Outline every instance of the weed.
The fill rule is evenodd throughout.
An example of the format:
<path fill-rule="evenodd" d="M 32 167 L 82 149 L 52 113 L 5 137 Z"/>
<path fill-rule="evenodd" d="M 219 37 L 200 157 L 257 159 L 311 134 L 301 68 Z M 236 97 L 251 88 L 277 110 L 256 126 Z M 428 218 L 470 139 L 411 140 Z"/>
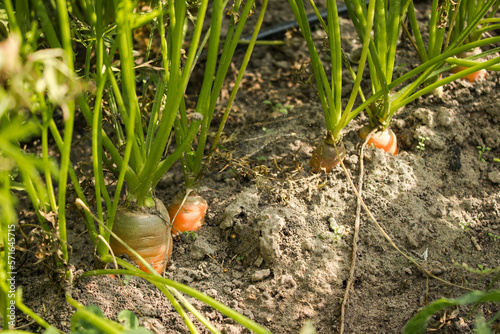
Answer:
<path fill-rule="evenodd" d="M 500 159 L 498 158 L 496 158 L 492 159 L 496 162 L 499 162 L 500 164 Z"/>
<path fill-rule="evenodd" d="M 181 238 L 181 240 L 185 242 L 188 241 L 195 241 L 197 238 L 197 233 L 193 231 L 187 231 L 180 234 Z"/>
<path fill-rule="evenodd" d="M 273 112 L 278 112 L 284 115 L 287 115 L 289 111 L 293 109 L 293 106 L 291 105 L 284 105 L 280 103 L 273 103 L 269 100 L 266 100 L 262 102 L 271 106 Z"/>
<path fill-rule="evenodd" d="M 331 237 L 333 242 L 339 242 L 341 240 L 343 232 L 342 228 L 338 226 L 334 227 L 333 235 Z"/>
<path fill-rule="evenodd" d="M 491 291 L 472 291 L 467 294 L 454 299 L 442 298 L 435 301 L 423 309 L 416 315 L 405 325 L 404 334 L 415 333 L 425 333 L 431 316 L 440 311 L 451 307 L 469 305 L 476 305 L 480 303 L 494 302 L 498 302 L 499 298 L 499 290 L 493 290 Z M 476 331 L 482 333 L 491 333 L 490 327 L 495 320 L 495 317 L 486 324 L 483 316 L 481 321 L 476 321 Z M 479 330 L 479 328 L 485 328 L 488 330 Z"/>
<path fill-rule="evenodd" d="M 326 239 L 331 239 L 333 245 L 334 244 L 339 243 L 342 238 L 344 230 L 342 226 L 339 226 L 334 224 L 330 224 L 330 229 L 334 232 L 332 233 L 321 234 L 320 233 L 319 238 L 323 240 Z"/>
<path fill-rule="evenodd" d="M 487 268 L 483 266 L 485 265 L 479 264 L 476 266 L 479 268 L 480 272 L 480 274 L 487 274 L 491 272 L 492 270 L 491 268 Z"/>
<path fill-rule="evenodd" d="M 122 281 L 125 285 L 128 284 L 131 280 L 132 276 L 128 275 L 124 275 L 123 279 L 122 277 Z"/>
<path fill-rule="evenodd" d="M 465 231 L 469 231 L 471 230 L 470 226 L 471 228 L 471 223 L 469 222 L 462 221 L 458 224 L 460 224 L 464 230 Z"/>
<path fill-rule="evenodd" d="M 479 156 L 478 158 L 480 162 L 486 162 L 484 158 L 483 159 L 483 155 L 486 151 L 490 151 L 492 149 L 489 147 L 485 147 L 478 145 L 480 146 L 477 146 Z"/>
<path fill-rule="evenodd" d="M 487 234 L 492 238 L 493 238 L 494 241 L 500 240 L 500 236 L 490 232 Z"/>
<path fill-rule="evenodd" d="M 120 323 L 115 322 L 105 318 L 101 309 L 94 305 L 89 305 L 84 308 L 80 308 L 72 317 L 71 324 L 72 322 L 72 328 L 76 329 L 76 333 L 94 332 L 101 333 L 100 329 L 105 328 L 110 331 L 118 332 L 119 333 L 123 332 L 148 333 L 148 332 L 144 327 L 140 327 L 137 316 L 132 312 L 128 310 L 122 310 L 118 315 L 118 319 Z"/>
<path fill-rule="evenodd" d="M 426 139 L 428 142 L 429 138 L 429 137 L 418 136 L 419 140 L 420 140 L 417 145 L 417 149 L 419 150 L 419 157 L 425 150 L 425 143 Z"/>
<path fill-rule="evenodd" d="M 272 135 L 274 132 L 274 130 L 269 129 L 265 127 L 262 127 L 262 131 L 269 135 Z"/>

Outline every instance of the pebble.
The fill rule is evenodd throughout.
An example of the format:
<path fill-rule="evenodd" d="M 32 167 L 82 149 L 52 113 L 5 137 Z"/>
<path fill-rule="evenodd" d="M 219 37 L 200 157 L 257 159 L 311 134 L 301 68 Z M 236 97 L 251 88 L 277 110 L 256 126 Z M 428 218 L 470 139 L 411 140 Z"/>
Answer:
<path fill-rule="evenodd" d="M 352 167 L 350 168 L 355 168 L 357 165 L 359 160 L 358 155 L 352 154 L 353 155 L 348 155 L 345 159 L 345 163 L 349 164 Z"/>
<path fill-rule="evenodd" d="M 393 120 L 393 122 L 394 126 L 400 130 L 404 129 L 406 126 L 406 122 L 402 119 L 397 119 Z"/>
<path fill-rule="evenodd" d="M 438 112 L 437 119 L 437 124 L 441 126 L 446 128 L 451 126 L 452 120 L 452 115 L 450 110 L 446 108 L 442 107 L 441 107 Z"/>
<path fill-rule="evenodd" d="M 200 260 L 204 258 L 206 254 L 205 253 L 203 250 L 193 245 L 191 248 L 190 255 L 192 259 L 196 260 Z"/>
<path fill-rule="evenodd" d="M 244 273 L 240 271 L 236 270 L 233 270 L 232 273 L 232 277 L 236 279 L 238 279 L 242 277 L 243 277 Z"/>
<path fill-rule="evenodd" d="M 432 126 L 433 120 L 433 116 L 431 112 L 431 111 L 425 108 L 418 108 L 415 112 L 414 114 L 417 119 L 423 124 Z"/>
<path fill-rule="evenodd" d="M 262 264 L 264 260 L 265 259 L 261 256 L 260 256 L 255 260 L 254 264 L 256 267 L 260 267 Z"/>
<path fill-rule="evenodd" d="M 431 270 L 431 272 L 432 274 L 438 276 L 444 273 L 444 269 L 440 267 L 436 267 Z"/>
<path fill-rule="evenodd" d="M 210 297 L 214 298 L 217 297 L 217 290 L 213 289 L 209 289 L 205 291 L 205 294 Z"/>
<path fill-rule="evenodd" d="M 193 278 L 186 275 L 179 275 L 178 279 L 182 282 L 188 283 L 192 283 L 194 280 Z"/>
<path fill-rule="evenodd" d="M 254 272 L 251 276 L 251 281 L 254 282 L 262 281 L 263 280 L 269 276 L 270 276 L 271 272 L 271 270 L 269 269 L 262 269 L 264 270 L 259 270 Z"/>
<path fill-rule="evenodd" d="M 206 255 L 212 255 L 216 252 L 215 251 L 212 247 L 207 241 L 200 238 L 199 238 L 191 245 L 190 250 L 190 255 L 192 259 L 199 260 L 203 259 Z"/>
<path fill-rule="evenodd" d="M 494 149 L 500 147 L 500 135 L 498 131 L 489 127 L 485 127 L 481 132 L 481 136 L 482 136 L 487 147 L 491 147 L 489 148 Z"/>
<path fill-rule="evenodd" d="M 489 173 L 488 174 L 488 178 L 491 182 L 496 184 L 500 184 L 500 171 L 493 171 Z"/>

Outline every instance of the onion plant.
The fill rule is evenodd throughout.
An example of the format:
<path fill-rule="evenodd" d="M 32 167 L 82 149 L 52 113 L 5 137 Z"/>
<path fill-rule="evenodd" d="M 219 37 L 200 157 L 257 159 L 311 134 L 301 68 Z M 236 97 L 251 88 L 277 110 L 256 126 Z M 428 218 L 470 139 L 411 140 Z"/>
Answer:
<path fill-rule="evenodd" d="M 354 83 L 347 105 L 343 107 L 341 103 L 341 94 L 343 81 L 342 74 L 342 55 L 339 17 L 338 17 L 336 1 L 327 1 L 327 23 L 322 18 L 313 1 L 310 1 L 328 37 L 329 53 L 331 73 L 329 78 L 327 71 L 314 44 L 303 0 L 289 0 L 290 5 L 308 46 L 316 85 L 324 114 L 327 132 L 326 138 L 322 140 L 313 153 L 310 163 L 313 170 L 318 171 L 323 170 L 327 172 L 340 163 L 345 156 L 345 150 L 341 141 L 343 129 L 353 117 L 353 108 L 360 86 L 368 54 L 369 34 L 373 20 L 366 23 L 364 32 L 367 37 L 364 41 L 357 73 L 352 72 Z M 375 9 L 372 3 L 369 9 L 372 13 Z"/>
<path fill-rule="evenodd" d="M 494 0 L 489 0 L 478 10 L 468 26 L 444 49 L 440 51 L 439 36 L 442 32 L 433 32 L 434 36 L 429 39 L 435 41 L 430 44 L 431 56 L 424 57 L 421 65 L 416 68 L 405 73 L 398 78 L 393 78 L 398 39 L 401 32 L 401 21 L 409 9 L 415 11 L 411 0 L 398 0 L 390 2 L 387 11 L 385 2 L 381 0 L 370 0 L 368 6 L 362 0 L 349 0 L 345 2 L 349 13 L 360 39 L 364 41 L 367 36 L 366 30 L 374 20 L 373 37 L 370 37 L 368 62 L 370 70 L 372 96 L 366 100 L 352 112 L 348 119 L 357 115 L 361 110 L 365 109 L 370 119 L 367 132 L 374 129 L 379 129 L 381 138 L 389 128 L 390 122 L 395 113 L 407 104 L 421 96 L 457 79 L 484 68 L 497 68 L 492 66 L 500 62 L 500 56 L 484 62 L 476 63 L 471 67 L 459 73 L 432 81 L 447 69 L 442 67 L 446 61 L 453 62 L 452 57 L 466 51 L 481 46 L 500 42 L 498 37 L 493 37 L 467 43 L 466 39 L 495 2 Z M 394 146 L 390 145 L 385 149 L 394 154 L 398 151 L 388 149 Z M 370 11 L 370 6 L 378 8 L 375 12 Z M 408 17 L 413 18 L 414 13 L 410 13 Z M 425 55 L 420 47 L 421 55 Z M 425 82 L 432 83 L 422 86 Z"/>

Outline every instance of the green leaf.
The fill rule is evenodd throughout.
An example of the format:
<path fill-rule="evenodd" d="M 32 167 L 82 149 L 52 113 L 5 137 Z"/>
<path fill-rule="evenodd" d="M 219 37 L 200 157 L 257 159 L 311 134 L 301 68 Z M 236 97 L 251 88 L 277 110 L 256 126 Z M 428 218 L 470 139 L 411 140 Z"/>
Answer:
<path fill-rule="evenodd" d="M 474 291 L 464 295 L 455 299 L 442 298 L 430 304 L 414 316 L 406 325 L 403 334 L 421 334 L 425 333 L 427 328 L 430 317 L 439 311 L 445 308 L 460 305 L 466 305 L 483 302 L 500 302 L 500 290 L 490 291 L 491 292 Z"/>
<path fill-rule="evenodd" d="M 51 326 L 45 330 L 44 333 L 45 334 L 59 334 L 59 331 L 54 327 Z"/>
<path fill-rule="evenodd" d="M 481 315 L 479 315 L 476 320 L 475 323 L 475 333 L 482 334 L 493 334 L 493 333 L 487 324 L 483 316 Z"/>
<path fill-rule="evenodd" d="M 118 320 L 128 329 L 134 329 L 139 328 L 139 322 L 137 317 L 132 311 L 128 310 L 122 310 L 119 314 L 118 316 Z"/>
<path fill-rule="evenodd" d="M 125 330 L 124 333 L 127 334 L 150 334 L 152 333 L 143 327 L 139 327 L 141 328 Z"/>
<path fill-rule="evenodd" d="M 76 326 L 77 330 L 71 333 L 79 334 L 83 333 L 88 334 L 101 334 L 102 332 L 98 329 L 92 323 L 82 319 L 78 319 Z M 85 307 L 85 311 L 86 310 L 100 317 L 104 317 L 104 315 L 102 311 L 98 306 L 94 305 L 89 305 Z"/>

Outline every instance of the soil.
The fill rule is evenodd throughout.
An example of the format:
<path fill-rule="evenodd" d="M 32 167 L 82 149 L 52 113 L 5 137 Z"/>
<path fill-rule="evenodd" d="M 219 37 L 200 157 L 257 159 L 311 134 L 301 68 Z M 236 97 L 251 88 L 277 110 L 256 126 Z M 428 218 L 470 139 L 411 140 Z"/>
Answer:
<path fill-rule="evenodd" d="M 289 30 L 283 38 L 289 44 L 256 47 L 225 132 L 225 136 L 204 179 L 200 192 L 210 205 L 204 226 L 193 237 L 176 240 L 165 277 L 193 287 L 238 311 L 276 333 L 297 333 L 310 319 L 318 333 L 335 333 L 340 327 L 340 308 L 349 274 L 357 198 L 342 169 L 338 167 L 328 174 L 311 172 L 308 160 L 315 147 L 325 136 L 323 112 L 313 86 L 307 82 L 311 74 L 306 46 L 298 32 Z M 474 83 L 460 80 L 446 86 L 441 97 L 431 95 L 421 97 L 396 114 L 392 126 L 400 141 L 399 154 L 392 156 L 371 147 L 365 148 L 363 198 L 370 211 L 397 246 L 434 275 L 461 288 L 427 277 L 394 249 L 362 209 L 354 283 L 346 306 L 345 333 L 400 333 L 406 322 L 428 303 L 442 297 L 459 297 L 469 289 L 485 290 L 494 277 L 478 271 L 500 267 L 500 164 L 492 159 L 500 156 L 500 75 L 490 72 L 485 80 Z M 107 317 L 116 320 L 120 310 L 129 309 L 138 315 L 142 326 L 158 333 L 188 333 L 180 317 L 162 293 L 144 280 L 132 277 L 122 287 L 118 280 L 102 275 L 79 280 L 78 275 L 94 266 L 93 250 L 81 216 L 69 196 L 69 214 L 71 255 L 70 268 L 76 278 L 69 288 L 74 298 L 85 305 L 98 305 Z M 22 287 L 25 303 L 52 325 L 68 333 L 73 309 L 65 300 L 58 272 L 39 259 L 49 247 L 42 232 L 27 225 L 37 222 L 28 200 L 20 194 L 19 219 L 19 261 L 17 284 Z M 474 327 L 474 317 L 467 318 L 470 307 L 459 307 L 442 312 L 431 319 L 430 327 L 439 333 L 471 333 Z M 347 153 L 345 164 L 355 184 L 359 181 L 360 149 L 359 129 L 369 120 L 361 114 L 346 127 L 343 140 Z M 247 333 L 243 327 L 193 298 L 187 299 L 223 333 Z M 73 158 L 83 172 L 90 161 L 89 137 L 83 118 L 79 116 Z M 180 167 L 175 165 L 158 185 L 156 196 L 168 204 L 184 182 Z M 406 39 L 399 45 L 398 68 L 405 72 L 419 64 L 418 56 Z M 267 25 L 293 18 L 285 1 L 271 1 L 268 14 Z M 351 27 L 343 20 L 343 40 L 345 51 L 350 52 L 358 46 Z M 41 330 L 30 318 L 18 312 L 18 328 L 37 332 Z M 488 317 L 500 311 L 498 304 L 483 304 L 475 311 Z M 276 111 L 264 101 L 291 107 L 286 114 Z M 80 177 L 91 197 L 90 173 Z M 428 7 L 419 5 L 421 19 L 428 17 Z M 491 148 L 479 160 L 478 146 Z M 343 92 L 346 100 L 353 84 L 345 83 Z M 424 150 L 417 149 L 421 137 L 427 137 Z M 320 45 L 325 36 L 317 30 L 314 35 Z M 238 65 L 242 51 L 234 60 Z M 228 96 L 223 94 L 221 106 Z"/>

